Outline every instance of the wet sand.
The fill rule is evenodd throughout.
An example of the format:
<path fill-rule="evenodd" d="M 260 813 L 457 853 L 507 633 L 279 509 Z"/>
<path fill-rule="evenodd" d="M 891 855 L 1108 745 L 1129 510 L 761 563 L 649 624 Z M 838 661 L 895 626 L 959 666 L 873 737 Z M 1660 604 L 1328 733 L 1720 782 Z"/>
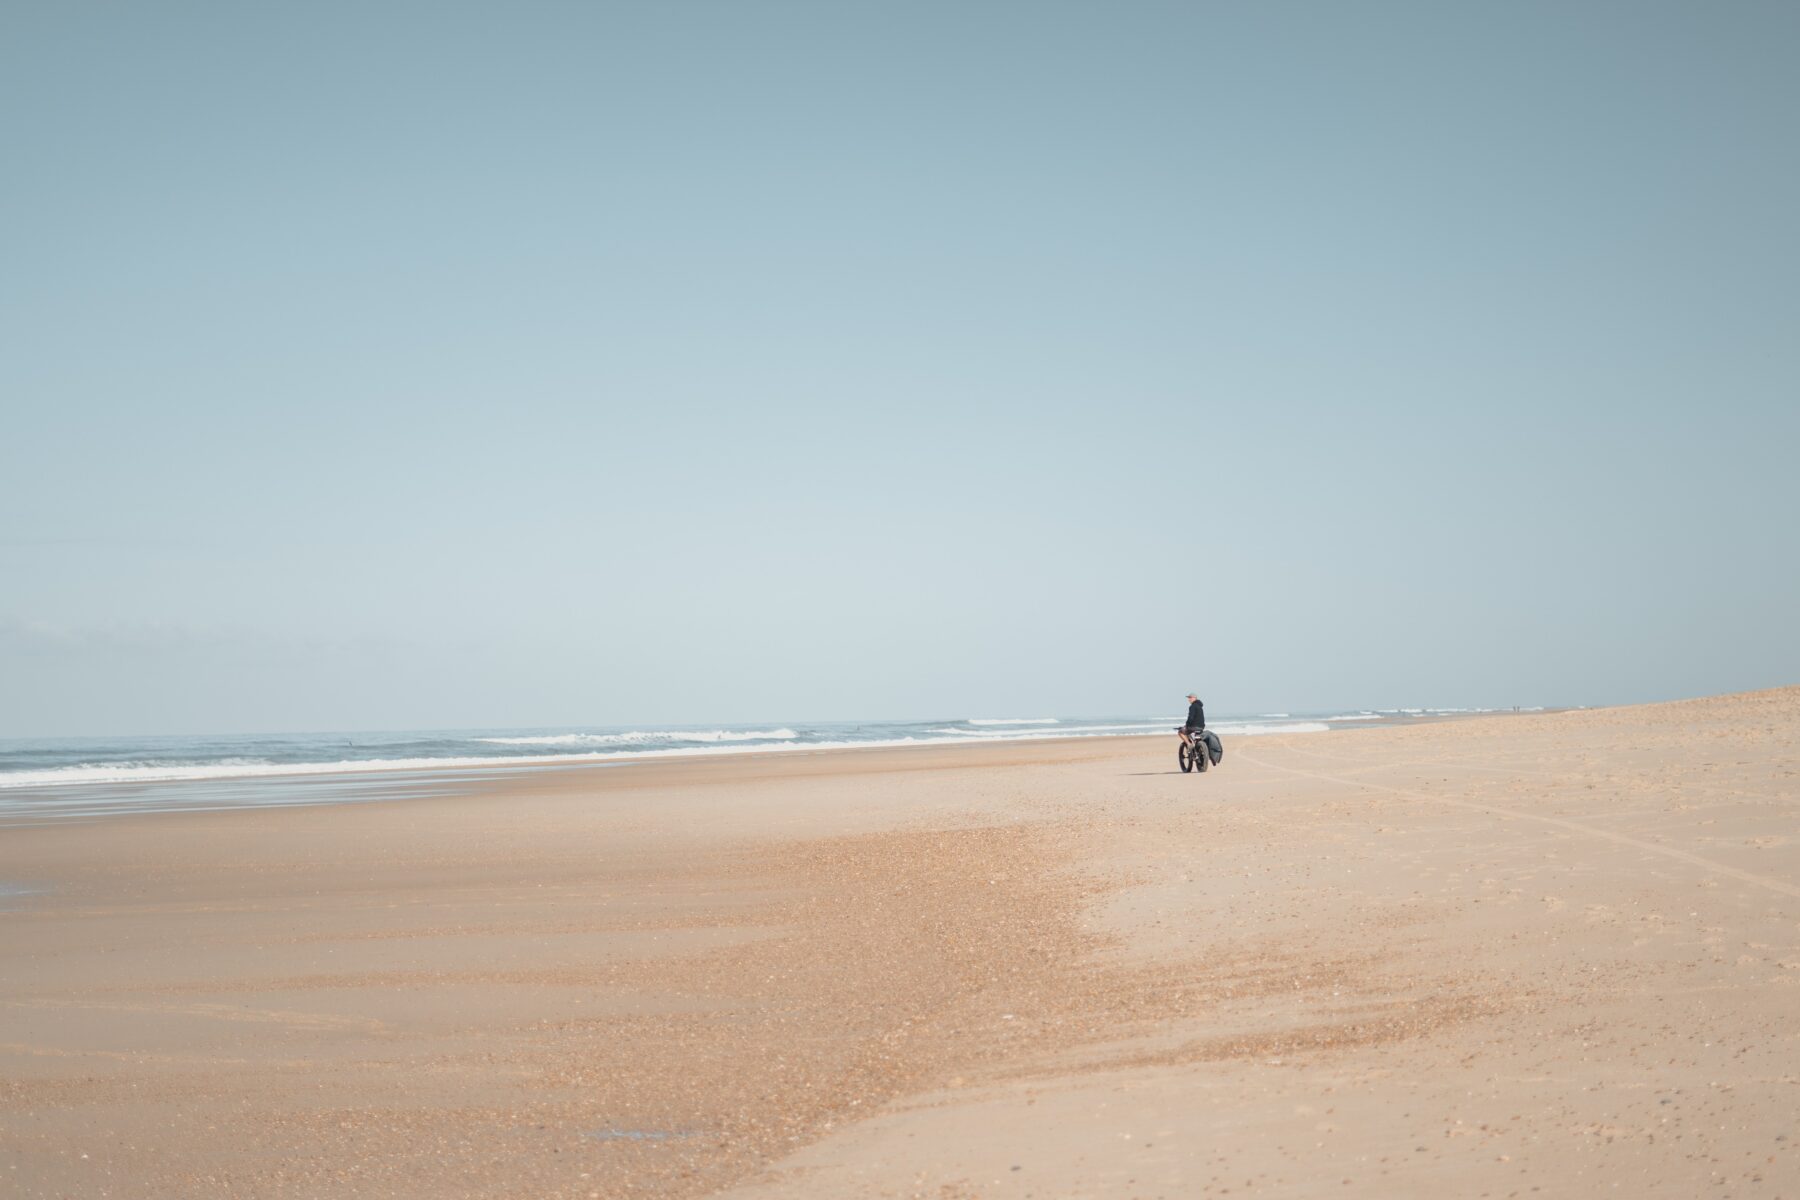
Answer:
<path fill-rule="evenodd" d="M 1230 740 L 1222 768 L 1198 777 L 1175 771 L 1173 737 L 712 759 L 510 777 L 464 795 L 318 808 L 173 814 L 0 830 L 0 1195 L 101 1197 L 844 1197 L 1800 1195 L 1800 688 L 1681 704 Z"/>

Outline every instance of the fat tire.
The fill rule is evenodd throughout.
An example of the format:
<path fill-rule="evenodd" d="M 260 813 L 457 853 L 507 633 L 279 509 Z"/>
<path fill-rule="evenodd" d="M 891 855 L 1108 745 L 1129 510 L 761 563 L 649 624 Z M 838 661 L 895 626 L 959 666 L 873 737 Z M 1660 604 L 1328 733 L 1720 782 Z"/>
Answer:
<path fill-rule="evenodd" d="M 1194 769 L 1195 761 L 1195 756 L 1191 754 L 1186 745 L 1179 745 L 1178 750 L 1178 762 L 1183 773 L 1188 773 Z"/>

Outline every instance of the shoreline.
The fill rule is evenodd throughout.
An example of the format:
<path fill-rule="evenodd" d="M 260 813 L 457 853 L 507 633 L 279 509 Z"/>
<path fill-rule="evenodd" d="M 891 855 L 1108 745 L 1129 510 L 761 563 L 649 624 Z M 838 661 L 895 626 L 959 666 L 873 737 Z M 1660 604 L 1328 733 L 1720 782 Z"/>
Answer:
<path fill-rule="evenodd" d="M 230 773 L 6 785 L 0 775 L 0 830 L 45 822 L 88 821 L 129 815 L 382 802 L 443 790 L 466 791 L 500 783 L 513 775 L 769 756 L 805 756 L 843 752 L 954 750 L 985 746 L 1049 745 L 1098 741 L 1147 741 L 1171 735 L 1173 723 L 1167 733 L 1067 734 L 1034 731 L 967 739 L 872 741 L 865 743 L 792 744 L 533 756 L 357 763 L 347 761 Z M 1584 709 L 1536 709 L 1512 711 L 1427 712 L 1329 724 L 1325 718 L 1293 718 L 1294 723 L 1317 724 L 1318 729 L 1243 732 L 1241 718 L 1228 720 L 1217 729 L 1240 728 L 1223 736 L 1233 739 L 1352 732 L 1446 722 L 1543 715 Z M 252 789 L 270 793 L 256 798 L 232 795 Z M 308 792 L 347 792 L 338 798 Z M 76 811 L 65 816 L 56 810 L 73 807 Z M 285 799 L 273 793 L 291 791 Z"/>

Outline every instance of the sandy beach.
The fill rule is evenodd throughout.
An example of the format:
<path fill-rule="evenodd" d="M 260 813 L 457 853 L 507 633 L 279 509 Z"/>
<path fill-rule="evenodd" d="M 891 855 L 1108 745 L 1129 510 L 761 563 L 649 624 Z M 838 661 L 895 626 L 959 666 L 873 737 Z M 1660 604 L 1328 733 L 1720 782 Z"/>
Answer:
<path fill-rule="evenodd" d="M 1671 704 L 1228 740 L 1223 766 L 1200 776 L 1176 771 L 1173 737 L 713 758 L 522 774 L 452 796 L 306 808 L 170 814 L 0 829 L 0 1193 L 22 1197 L 825 1197 L 1549 1196 L 1800 1197 L 1800 688 Z"/>

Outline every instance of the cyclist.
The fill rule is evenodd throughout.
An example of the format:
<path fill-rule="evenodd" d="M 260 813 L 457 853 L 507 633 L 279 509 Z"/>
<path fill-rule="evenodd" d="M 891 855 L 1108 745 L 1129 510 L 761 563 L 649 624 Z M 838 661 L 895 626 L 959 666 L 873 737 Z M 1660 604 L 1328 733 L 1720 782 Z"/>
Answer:
<path fill-rule="evenodd" d="M 1184 726 L 1178 731 L 1183 741 L 1191 750 L 1194 746 L 1195 740 L 1205 729 L 1204 705 L 1195 694 L 1189 693 L 1186 698 L 1190 702 Z"/>

